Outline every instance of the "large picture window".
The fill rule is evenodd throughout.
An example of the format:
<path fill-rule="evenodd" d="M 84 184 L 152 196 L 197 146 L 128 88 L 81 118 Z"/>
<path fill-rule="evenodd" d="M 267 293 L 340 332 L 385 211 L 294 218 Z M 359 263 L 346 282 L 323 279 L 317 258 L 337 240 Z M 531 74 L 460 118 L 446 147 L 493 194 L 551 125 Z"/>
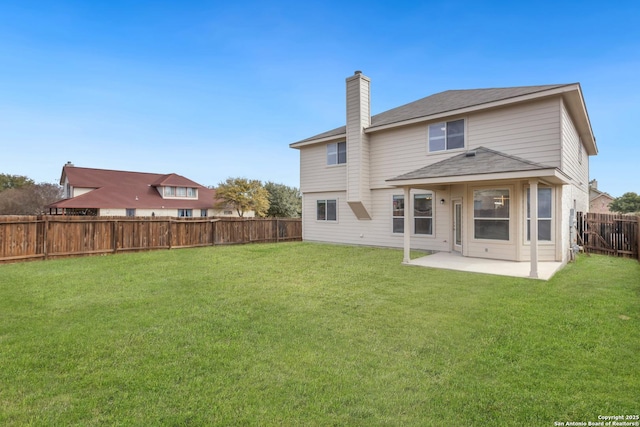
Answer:
<path fill-rule="evenodd" d="M 418 194 L 414 195 L 414 234 L 433 235 L 433 195 L 429 193 L 430 194 Z"/>
<path fill-rule="evenodd" d="M 400 195 L 394 195 L 393 198 L 392 224 L 393 233 L 404 233 L 404 196 Z"/>
<path fill-rule="evenodd" d="M 465 142 L 465 126 L 464 119 L 447 122 L 442 122 L 429 125 L 428 130 L 429 152 L 433 152 L 463 148 L 464 148 Z"/>
<path fill-rule="evenodd" d="M 510 202 L 510 193 L 508 189 L 484 189 L 482 190 L 474 190 L 474 239 L 509 240 Z"/>
<path fill-rule="evenodd" d="M 317 200 L 317 221 L 337 221 L 337 200 Z"/>
<path fill-rule="evenodd" d="M 547 187 L 538 187 L 538 241 L 551 241 L 552 229 L 552 189 Z M 530 192 L 530 187 L 527 190 L 527 204 L 526 208 L 527 216 L 527 241 L 530 241 Z"/>
<path fill-rule="evenodd" d="M 333 143 L 327 144 L 327 165 L 331 165 L 342 164 L 346 163 L 346 142 L 341 142 L 337 143 Z"/>

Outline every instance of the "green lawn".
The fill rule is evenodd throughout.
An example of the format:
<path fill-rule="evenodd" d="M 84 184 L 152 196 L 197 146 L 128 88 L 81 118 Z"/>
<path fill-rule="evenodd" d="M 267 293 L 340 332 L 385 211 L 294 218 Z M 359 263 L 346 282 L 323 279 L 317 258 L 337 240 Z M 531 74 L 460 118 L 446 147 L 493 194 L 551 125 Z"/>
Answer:
<path fill-rule="evenodd" d="M 0 425 L 358 425 L 524 425 L 553 426 L 555 421 L 598 421 L 598 415 L 638 414 L 640 406 L 640 262 L 603 256 L 580 257 L 548 282 L 402 266 L 402 251 L 384 249 L 300 243 L 284 243 L 173 250 L 0 265 Z"/>

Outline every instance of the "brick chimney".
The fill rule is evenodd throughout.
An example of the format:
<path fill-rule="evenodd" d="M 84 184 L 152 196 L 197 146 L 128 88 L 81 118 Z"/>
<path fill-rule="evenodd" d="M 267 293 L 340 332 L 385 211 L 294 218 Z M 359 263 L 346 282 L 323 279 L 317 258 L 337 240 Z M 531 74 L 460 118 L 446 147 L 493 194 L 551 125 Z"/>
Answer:
<path fill-rule="evenodd" d="M 363 131 L 371 125 L 370 106 L 370 79 L 363 75 L 361 71 L 355 71 L 354 75 L 346 79 L 346 117 L 347 175 L 347 203 L 359 220 L 371 219 L 369 208 L 371 201 L 369 178 L 369 138 Z"/>

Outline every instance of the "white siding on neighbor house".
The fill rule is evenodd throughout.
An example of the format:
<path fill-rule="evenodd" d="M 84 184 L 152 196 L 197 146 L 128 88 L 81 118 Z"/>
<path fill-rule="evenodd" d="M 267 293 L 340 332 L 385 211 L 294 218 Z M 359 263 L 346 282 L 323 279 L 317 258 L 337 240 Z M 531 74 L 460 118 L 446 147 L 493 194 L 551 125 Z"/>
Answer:
<path fill-rule="evenodd" d="M 517 156 L 527 160 L 554 167 L 560 167 L 561 146 L 560 141 L 560 107 L 558 98 L 531 103 L 523 104 L 476 114 L 469 116 L 467 125 L 468 135 L 468 148 L 473 149 L 481 146 L 511 155 Z"/>
<path fill-rule="evenodd" d="M 403 189 L 372 190 L 371 212 L 372 220 L 357 220 L 346 202 L 346 192 L 306 193 L 303 198 L 303 238 L 307 241 L 334 242 L 339 243 L 403 248 L 403 234 L 392 233 L 392 207 L 393 195 L 403 195 Z M 450 223 L 448 215 L 449 204 L 440 205 L 438 201 L 442 198 L 448 199 L 448 192 L 441 191 L 437 192 L 425 190 L 413 190 L 411 195 L 429 192 L 434 193 L 433 236 L 419 235 L 412 234 L 411 242 L 414 249 L 446 251 L 450 250 L 449 244 L 450 236 Z M 336 199 L 338 207 L 338 221 L 316 221 L 316 201 L 327 199 Z"/>
<path fill-rule="evenodd" d="M 153 216 L 160 217 L 177 217 L 179 209 L 175 208 L 156 209 L 138 208 L 135 211 L 135 217 L 149 217 Z M 100 208 L 98 215 L 101 216 L 126 216 L 126 209 L 114 208 Z M 223 210 L 211 209 L 207 209 L 207 217 L 219 216 L 232 217 L 238 217 L 237 211 L 233 209 L 230 215 L 225 215 Z M 201 209 L 192 208 L 192 213 L 194 218 L 201 218 Z M 253 211 L 243 213 L 245 218 L 254 217 L 255 215 Z"/>
<path fill-rule="evenodd" d="M 72 187 L 73 197 L 77 197 L 84 194 L 88 193 L 91 191 L 95 190 L 95 188 L 86 188 L 76 187 Z"/>
<path fill-rule="evenodd" d="M 346 164 L 333 165 L 327 166 L 327 144 L 324 143 L 300 148 L 300 189 L 302 193 L 308 192 L 327 191 L 342 191 L 346 190 Z M 349 161 L 349 153 L 347 149 L 347 164 Z"/>

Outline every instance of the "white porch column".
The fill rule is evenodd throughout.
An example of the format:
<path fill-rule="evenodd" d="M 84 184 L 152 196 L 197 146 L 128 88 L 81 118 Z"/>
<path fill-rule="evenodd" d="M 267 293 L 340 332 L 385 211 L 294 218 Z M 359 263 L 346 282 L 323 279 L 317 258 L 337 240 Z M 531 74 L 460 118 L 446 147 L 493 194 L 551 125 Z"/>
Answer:
<path fill-rule="evenodd" d="M 530 204 L 529 202 L 530 210 L 530 262 L 531 264 L 530 277 L 534 278 L 538 278 L 538 183 L 537 179 L 529 179 L 530 187 Z"/>
<path fill-rule="evenodd" d="M 411 220 L 411 208 L 410 187 L 404 187 L 404 241 L 404 252 L 403 263 L 410 263 L 410 252 Z"/>

